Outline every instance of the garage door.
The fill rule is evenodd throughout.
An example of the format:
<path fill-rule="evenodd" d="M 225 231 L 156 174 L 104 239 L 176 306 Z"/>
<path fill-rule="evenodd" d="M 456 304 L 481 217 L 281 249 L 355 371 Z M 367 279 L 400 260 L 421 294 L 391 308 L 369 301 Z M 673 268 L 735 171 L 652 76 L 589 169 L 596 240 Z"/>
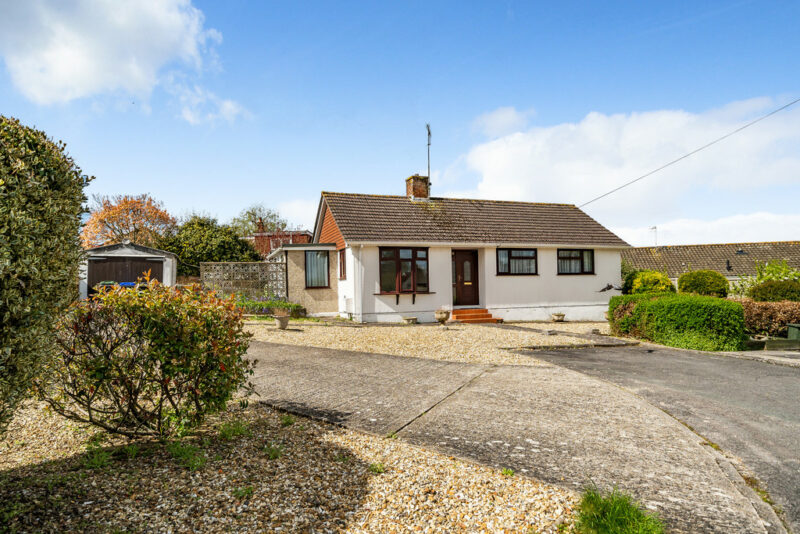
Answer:
<path fill-rule="evenodd" d="M 89 289 L 101 282 L 110 281 L 119 283 L 128 282 L 135 282 L 147 271 L 151 271 L 151 279 L 162 281 L 163 271 L 163 259 L 147 259 L 132 257 L 123 257 L 119 258 L 111 258 L 89 259 L 87 278 Z"/>

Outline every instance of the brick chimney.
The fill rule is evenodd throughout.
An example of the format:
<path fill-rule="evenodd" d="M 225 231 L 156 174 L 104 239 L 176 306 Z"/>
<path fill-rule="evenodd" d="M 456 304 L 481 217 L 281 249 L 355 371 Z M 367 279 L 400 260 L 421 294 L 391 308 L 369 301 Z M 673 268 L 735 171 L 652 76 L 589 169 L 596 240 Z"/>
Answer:
<path fill-rule="evenodd" d="M 429 190 L 430 188 L 429 177 L 416 174 L 406 178 L 406 194 L 408 198 L 425 199 L 429 198 Z"/>

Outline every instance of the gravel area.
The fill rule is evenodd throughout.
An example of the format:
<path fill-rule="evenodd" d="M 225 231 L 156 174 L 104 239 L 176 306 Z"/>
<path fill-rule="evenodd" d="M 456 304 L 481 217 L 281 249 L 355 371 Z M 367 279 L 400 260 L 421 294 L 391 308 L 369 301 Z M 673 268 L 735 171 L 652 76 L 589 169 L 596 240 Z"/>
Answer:
<path fill-rule="evenodd" d="M 18 412 L 0 446 L 0 519 L 13 532 L 122 532 L 243 532 L 266 531 L 303 532 L 423 532 L 466 531 L 555 533 L 571 524 L 577 497 L 574 493 L 519 476 L 508 476 L 495 470 L 422 449 L 395 439 L 367 435 L 300 417 L 292 417 L 258 404 L 234 408 L 213 418 L 197 433 L 182 442 L 195 447 L 200 465 L 191 470 L 171 446 L 142 440 L 125 449 L 126 442 L 107 440 L 46 411 L 42 405 L 33 402 Z M 242 434 L 224 439 L 220 425 L 237 421 Z M 87 439 L 100 444 L 94 453 L 87 451 Z"/>
<path fill-rule="evenodd" d="M 426 358 L 438 360 L 485 364 L 544 365 L 534 358 L 511 353 L 508 349 L 541 345 L 566 347 L 586 343 L 586 339 L 562 335 L 549 335 L 536 331 L 556 329 L 583 334 L 606 323 L 514 323 L 514 326 L 530 327 L 530 329 L 507 329 L 484 325 L 449 325 L 446 330 L 438 325 L 381 326 L 377 325 L 356 326 L 338 325 L 334 323 L 292 322 L 287 330 L 278 330 L 273 324 L 253 321 L 246 325 L 258 341 L 344 350 Z"/>

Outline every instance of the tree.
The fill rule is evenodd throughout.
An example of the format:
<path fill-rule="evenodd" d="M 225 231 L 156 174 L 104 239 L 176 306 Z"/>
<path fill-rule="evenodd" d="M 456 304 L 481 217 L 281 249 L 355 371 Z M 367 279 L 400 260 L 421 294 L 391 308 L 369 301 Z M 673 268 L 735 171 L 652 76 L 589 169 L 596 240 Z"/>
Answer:
<path fill-rule="evenodd" d="M 136 196 L 126 195 L 95 197 L 95 206 L 81 234 L 83 246 L 87 248 L 118 243 L 125 240 L 141 245 L 155 247 L 159 242 L 175 225 L 175 219 L 164 210 L 162 204 L 146 194 Z"/>
<path fill-rule="evenodd" d="M 27 396 L 33 379 L 41 370 L 53 345 L 54 321 L 77 295 L 78 266 L 82 257 L 79 236 L 83 204 L 86 200 L 83 190 L 90 180 L 67 154 L 63 143 L 53 141 L 43 132 L 24 126 L 16 119 L 0 116 L 0 434 L 4 431 L 16 408 Z"/>
<path fill-rule="evenodd" d="M 232 219 L 230 225 L 239 236 L 244 237 L 250 236 L 258 231 L 258 224 L 259 218 L 263 223 L 264 231 L 268 232 L 272 232 L 285 229 L 288 225 L 287 221 L 280 216 L 279 212 L 270 209 L 259 203 L 260 204 L 254 204 L 244 210 L 237 216 Z"/>
<path fill-rule="evenodd" d="M 160 244 L 160 248 L 175 253 L 179 259 L 178 273 L 184 275 L 199 275 L 199 262 L 240 261 L 260 261 L 260 256 L 250 243 L 240 238 L 232 228 L 226 225 L 220 225 L 216 219 L 209 217 L 196 215 L 191 217 L 182 224 L 174 234 L 164 239 Z"/>

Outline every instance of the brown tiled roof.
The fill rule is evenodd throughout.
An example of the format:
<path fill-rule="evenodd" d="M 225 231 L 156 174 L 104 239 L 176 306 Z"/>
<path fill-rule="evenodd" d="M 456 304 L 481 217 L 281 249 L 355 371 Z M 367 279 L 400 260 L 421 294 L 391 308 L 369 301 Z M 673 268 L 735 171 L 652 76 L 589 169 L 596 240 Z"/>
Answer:
<path fill-rule="evenodd" d="M 406 241 L 427 242 L 506 243 L 583 245 L 629 247 L 627 243 L 573 205 L 444 198 L 436 198 L 411 200 L 404 196 L 391 196 L 322 192 L 323 200 L 329 208 L 346 242 L 360 241 L 383 242 Z"/>
<path fill-rule="evenodd" d="M 703 269 L 715 270 L 727 276 L 756 275 L 756 261 L 763 263 L 772 260 L 786 260 L 791 267 L 800 269 L 800 241 L 786 241 L 781 242 L 743 243 L 646 247 L 631 248 L 623 251 L 622 258 L 637 268 L 665 271 L 669 277 L 676 278 L 685 272 Z"/>

